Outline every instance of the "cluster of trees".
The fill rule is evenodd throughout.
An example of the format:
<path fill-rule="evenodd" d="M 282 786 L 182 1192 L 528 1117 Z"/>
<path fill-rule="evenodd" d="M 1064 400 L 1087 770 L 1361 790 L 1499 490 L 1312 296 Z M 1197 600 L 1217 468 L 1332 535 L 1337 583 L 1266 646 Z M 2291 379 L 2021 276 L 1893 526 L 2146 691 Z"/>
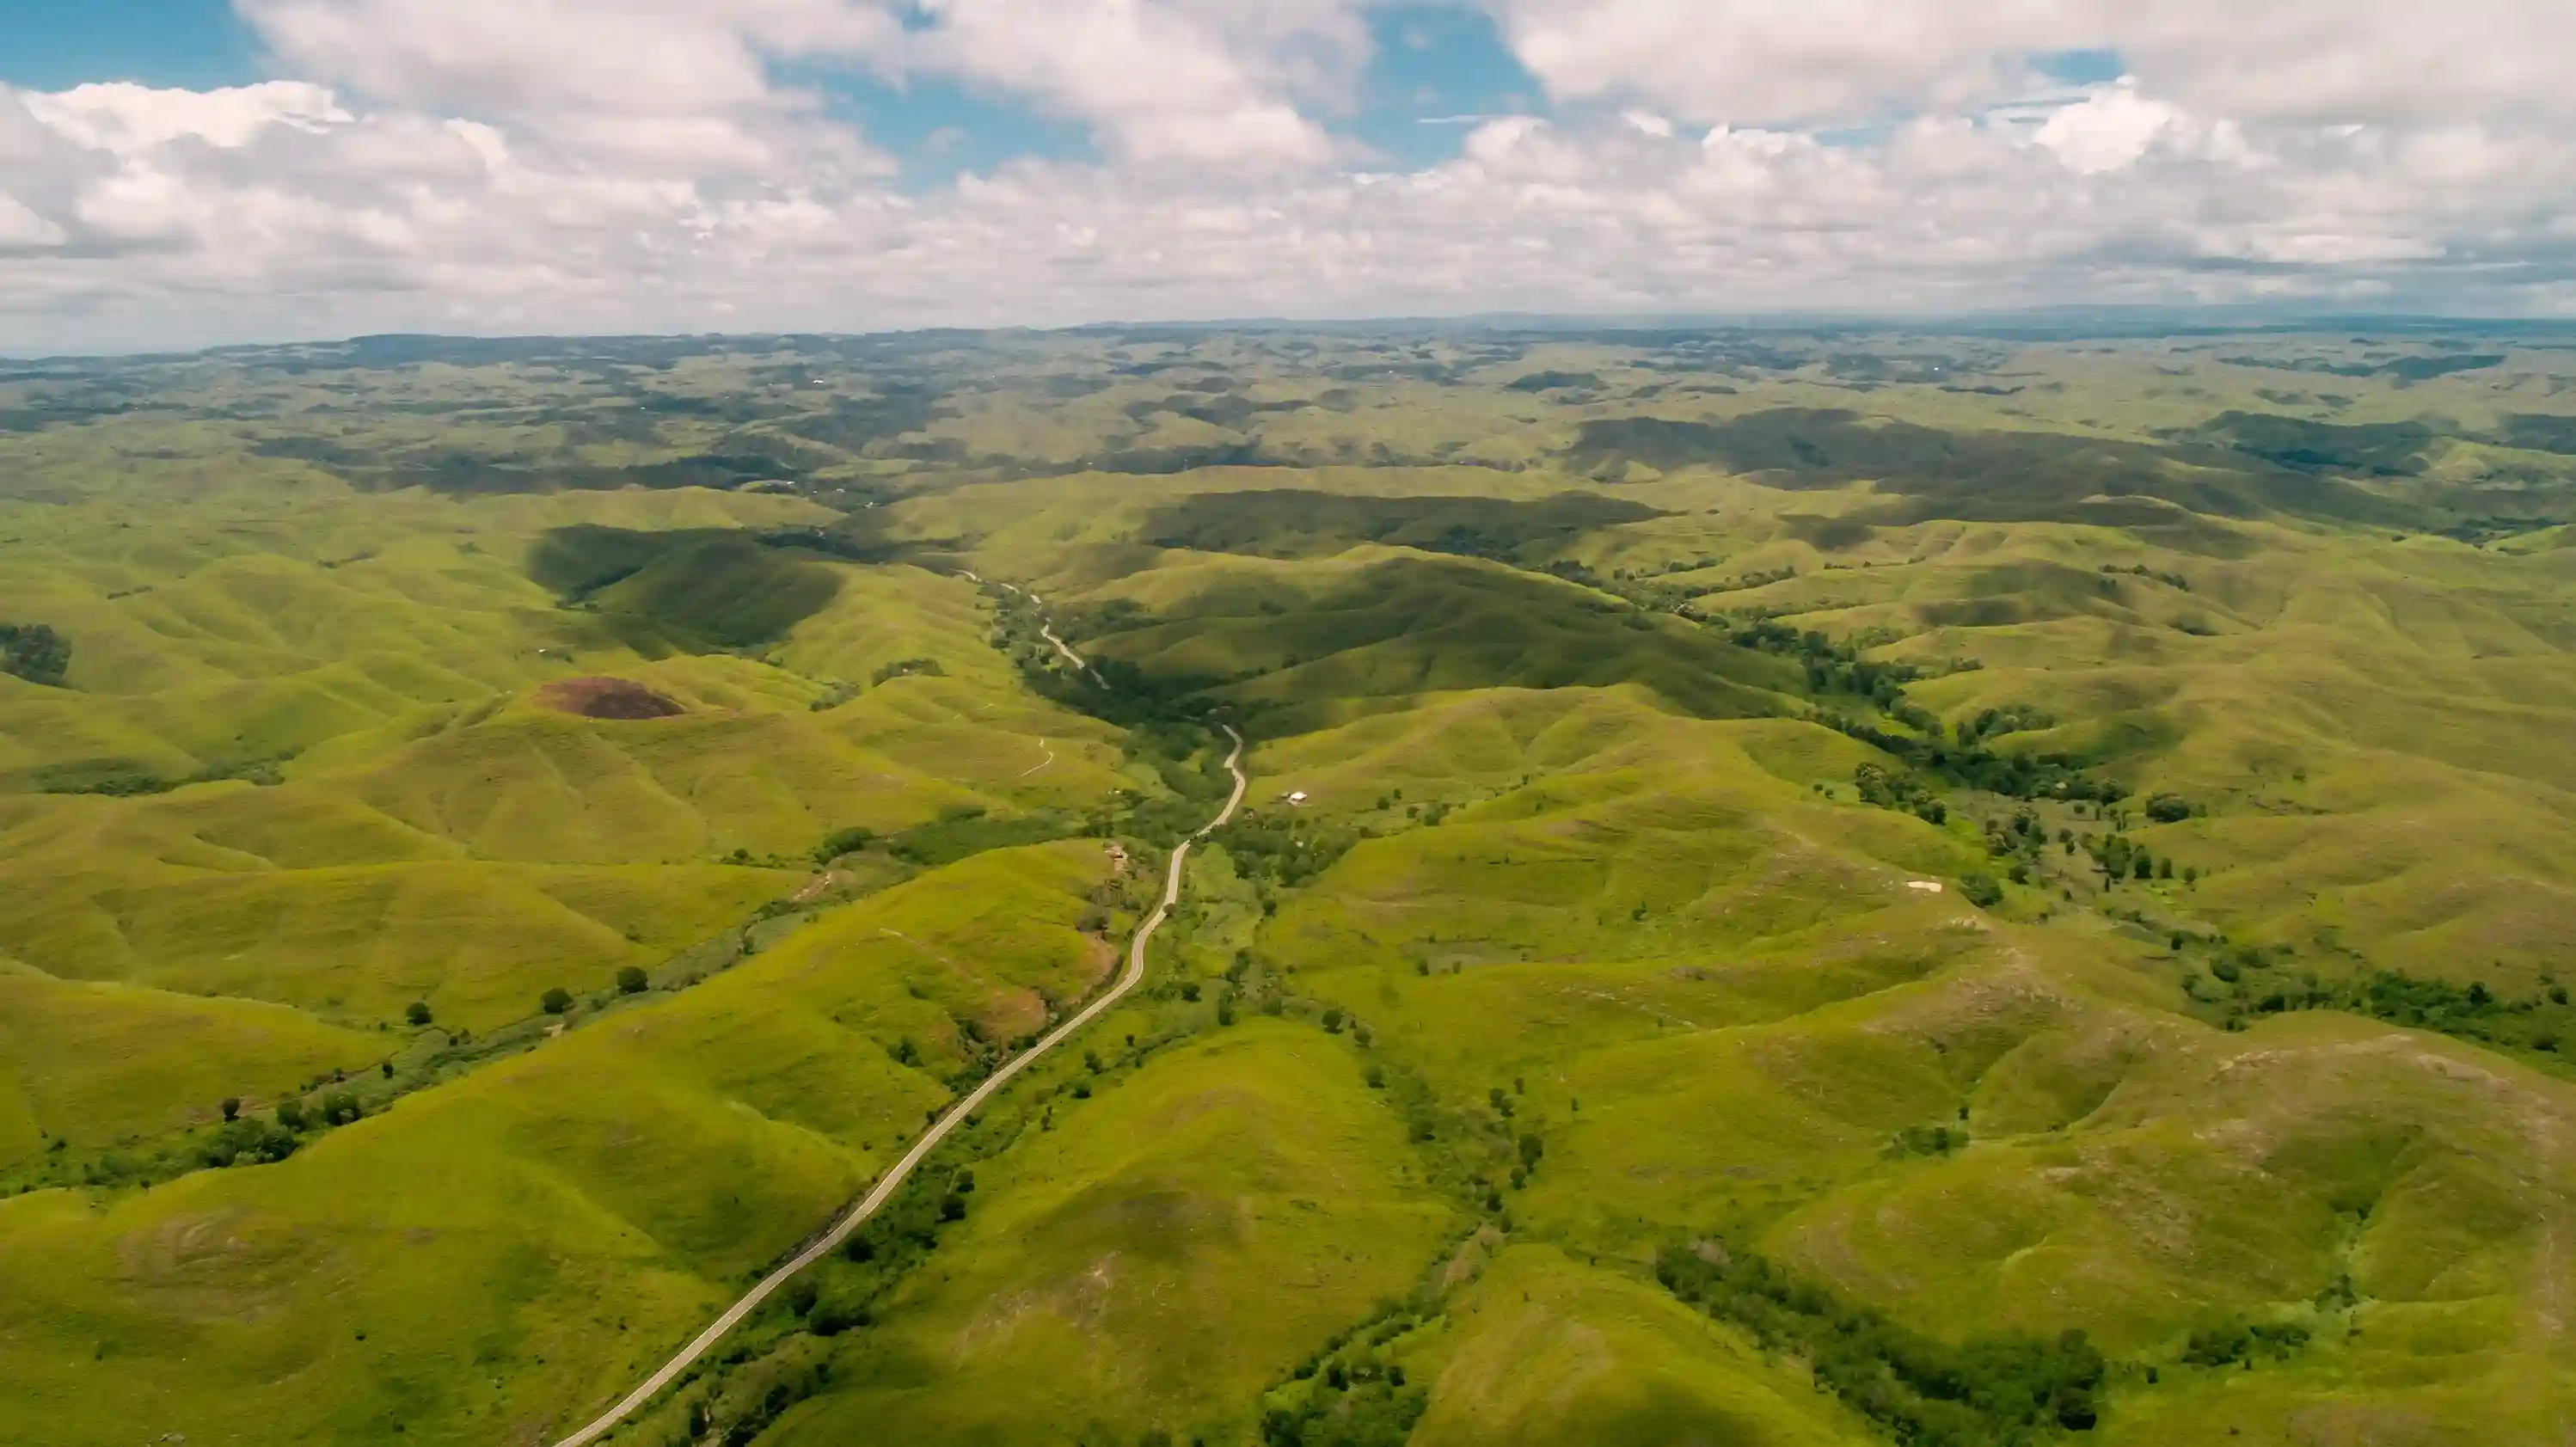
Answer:
<path fill-rule="evenodd" d="M 2527 997 L 2507 998 L 2480 981 L 2462 985 L 2382 970 L 2364 979 L 2326 983 L 2310 979 L 2276 981 L 2262 975 L 2271 959 L 2260 949 L 2240 948 L 2213 962 L 2210 972 L 2228 986 L 2237 1006 L 2263 1015 L 2303 1009 L 2333 1009 L 2494 1046 L 2554 1054 L 2576 1033 L 2576 1009 L 2571 1009 L 2568 987 L 2554 983 Z"/>
<path fill-rule="evenodd" d="M 1322 874 L 1370 834 L 1357 826 L 1290 811 L 1242 810 L 1212 840 L 1225 848 L 1244 877 L 1285 888 L 1296 888 Z"/>
<path fill-rule="evenodd" d="M 871 686 L 880 686 L 897 678 L 913 676 L 944 677 L 946 673 L 944 666 L 934 657 L 914 657 L 889 662 L 876 670 L 871 679 Z"/>
<path fill-rule="evenodd" d="M 1924 677 L 1923 670 L 1909 664 L 1865 660 L 1857 643 L 1835 641 L 1817 630 L 1800 631 L 1766 618 L 1730 632 L 1728 641 L 1745 648 L 1802 661 L 1811 690 L 1819 694 L 1840 694 L 1868 698 L 1882 710 L 1923 732 L 1937 732 L 1937 720 L 1904 699 L 1903 687 Z"/>
<path fill-rule="evenodd" d="M 2184 592 L 2191 592 L 2191 585 L 2188 579 L 2177 573 L 2155 570 L 2143 565 L 2121 566 L 2104 564 L 2100 571 L 2106 575 L 2132 576 L 2157 581 Z"/>
<path fill-rule="evenodd" d="M 65 683 L 72 650 L 70 641 L 47 624 L 0 624 L 0 671 L 40 685 L 59 687 Z"/>
<path fill-rule="evenodd" d="M 2022 751 L 2002 755 L 1978 742 L 1954 744 L 1942 740 L 1935 719 L 1918 726 L 1924 736 L 1897 735 L 1844 717 L 1826 716 L 1819 721 L 1956 786 L 1977 789 L 2019 799 L 2048 799 L 2113 804 L 2130 796 L 2126 787 L 2114 780 L 2096 779 L 2085 772 L 2087 761 L 2065 754 L 2033 755 Z"/>
<path fill-rule="evenodd" d="M 1818 1382 L 1910 1447 L 2021 1447 L 2065 1430 L 2093 1429 L 2107 1363 L 2079 1330 L 2050 1339 L 2018 1334 L 1977 1337 L 1955 1345 L 1921 1336 L 1749 1252 L 1676 1244 L 1658 1253 L 1657 1278 L 1680 1298 L 1752 1332 L 1766 1349 L 1806 1358 Z"/>
<path fill-rule="evenodd" d="M 1877 763 L 1864 763 L 1855 770 L 1855 784 L 1863 801 L 1877 807 L 1911 813 L 1934 825 L 1947 824 L 1948 807 L 1935 789 L 1920 778 L 1904 772 L 1891 772 Z"/>
<path fill-rule="evenodd" d="M 1263 1447 L 1401 1447 L 1428 1406 L 1428 1392 L 1409 1383 L 1403 1366 L 1378 1360 L 1375 1350 L 1419 1325 L 1411 1310 L 1396 1307 L 1366 1326 L 1336 1334 L 1321 1351 L 1297 1364 L 1291 1380 L 1310 1384 L 1295 1406 L 1269 1409 L 1260 1424 Z"/>
<path fill-rule="evenodd" d="M 1903 1128 L 1891 1140 L 1886 1153 L 1896 1156 L 1946 1156 L 1967 1147 L 1971 1136 L 1965 1127 L 1946 1124 L 1910 1126 Z"/>
<path fill-rule="evenodd" d="M 2188 1339 L 2181 1360 L 2188 1365 L 2216 1368 L 2264 1358 L 2284 1360 L 2299 1353 L 2310 1341 L 2309 1329 L 2294 1323 L 2256 1324 L 2233 1322 L 2195 1330 Z"/>
<path fill-rule="evenodd" d="M 2124 878 L 2142 882 L 2177 879 L 2177 866 L 2170 856 L 2157 857 L 2147 846 L 2116 830 L 2105 834 L 2088 834 L 2067 841 L 2064 847 L 2071 851 L 2079 845 L 2102 876 L 2105 889 L 2115 889 Z M 2180 873 L 2186 882 L 2197 883 L 2197 867 L 2184 867 Z"/>
<path fill-rule="evenodd" d="M 1326 1366 L 1297 1407 L 1268 1409 L 1260 1425 L 1263 1447 L 1402 1447 L 1429 1406 L 1429 1394 L 1423 1387 L 1407 1386 L 1401 1366 L 1347 1368 L 1337 1361 Z"/>
<path fill-rule="evenodd" d="M 2028 704 L 2014 704 L 1998 708 L 1986 708 L 1971 718 L 1963 718 L 1954 724 L 1954 736 L 1961 745 L 1973 745 L 1984 739 L 2010 733 L 2046 729 L 2054 726 L 2057 721 L 2053 715 Z"/>
<path fill-rule="evenodd" d="M 276 1103 L 271 1122 L 243 1116 L 239 1098 L 222 1101 L 223 1124 L 200 1152 L 205 1165 L 216 1168 L 273 1163 L 291 1157 L 308 1131 L 351 1124 L 365 1117 L 365 1108 L 354 1090 L 332 1090 L 311 1107 L 300 1097 L 289 1097 Z"/>

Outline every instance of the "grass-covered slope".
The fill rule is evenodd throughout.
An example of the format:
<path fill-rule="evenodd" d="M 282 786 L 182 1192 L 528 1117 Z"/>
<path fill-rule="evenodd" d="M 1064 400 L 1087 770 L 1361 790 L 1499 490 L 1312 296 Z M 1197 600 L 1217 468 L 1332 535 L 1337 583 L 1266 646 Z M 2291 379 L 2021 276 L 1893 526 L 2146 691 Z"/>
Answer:
<path fill-rule="evenodd" d="M 2541 333 L 2409 325 L 2325 334 L 2083 338 L 1512 329 L 357 344 L 0 373 L 0 1169 L 0 1437 L 27 1442 L 544 1442 L 621 1393 L 860 1189 L 944 1103 L 1107 977 L 1167 846 L 1213 811 L 1212 720 L 1252 737 L 1250 806 L 1203 849 L 1137 995 L 980 1111 L 871 1225 L 613 1439 L 652 1446 L 896 1439 L 1248 1447 L 1567 1441 L 1988 1446 L 2226 1441 L 2299 1447 L 2558 1439 L 2576 1391 L 2566 1256 L 2576 900 L 2576 583 L 2565 358 Z"/>
<path fill-rule="evenodd" d="M 731 972 L 677 997 L 578 1020 L 560 1041 L 330 1132 L 279 1165 L 198 1174 L 149 1192 L 93 1202 L 61 1190 L 0 1203 L 0 1270 L 14 1323 L 0 1365 L 13 1387 L 0 1426 L 17 1441 L 92 1444 L 183 1432 L 195 1440 L 344 1441 L 394 1433 L 425 1442 L 512 1440 L 568 1420 L 683 1335 L 739 1281 L 809 1232 L 918 1131 L 976 1045 L 1023 1031 L 1107 974 L 1112 950 L 1076 931 L 1108 863 L 1096 844 L 981 856 L 850 907 Z"/>

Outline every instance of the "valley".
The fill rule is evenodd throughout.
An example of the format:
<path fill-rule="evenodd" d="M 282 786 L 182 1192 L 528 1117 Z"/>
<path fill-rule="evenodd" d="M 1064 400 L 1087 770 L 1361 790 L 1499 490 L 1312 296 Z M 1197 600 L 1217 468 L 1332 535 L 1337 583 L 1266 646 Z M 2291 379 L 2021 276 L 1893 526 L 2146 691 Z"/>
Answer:
<path fill-rule="evenodd" d="M 715 339 L 375 340 L 0 368 L 0 1437 L 47 1447 L 123 1443 L 1170 1444 L 2245 1442 L 2250 1447 L 2563 1441 L 2576 1431 L 2576 1159 L 2576 332 L 2377 319 L 2329 329 L 1168 328 Z"/>

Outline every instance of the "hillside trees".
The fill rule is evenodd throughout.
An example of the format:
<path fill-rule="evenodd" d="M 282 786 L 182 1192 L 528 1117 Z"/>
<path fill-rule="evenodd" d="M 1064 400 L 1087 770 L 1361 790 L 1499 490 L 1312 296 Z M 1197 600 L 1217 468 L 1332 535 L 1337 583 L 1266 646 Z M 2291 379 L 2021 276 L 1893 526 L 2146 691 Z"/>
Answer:
<path fill-rule="evenodd" d="M 53 687 L 64 686 L 72 651 L 71 643 L 48 625 L 0 623 L 0 671 L 37 684 Z"/>

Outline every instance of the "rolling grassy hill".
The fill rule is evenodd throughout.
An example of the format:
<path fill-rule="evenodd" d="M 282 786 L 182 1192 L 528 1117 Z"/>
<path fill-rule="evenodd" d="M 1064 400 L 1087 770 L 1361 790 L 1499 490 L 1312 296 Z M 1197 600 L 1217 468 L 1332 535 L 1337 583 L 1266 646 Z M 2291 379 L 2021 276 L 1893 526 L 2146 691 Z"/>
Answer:
<path fill-rule="evenodd" d="M 1210 813 L 1212 721 L 1252 736 L 1250 808 L 1200 852 L 1142 991 L 982 1110 L 867 1229 L 611 1440 L 810 1444 L 850 1440 L 1380 1447 L 1468 1442 L 2380 1444 L 2560 1440 L 2576 1417 L 2569 1316 L 2576 905 L 2576 559 L 2565 353 L 2522 333 L 2121 337 L 1468 329 L 459 344 L 420 338 L 0 375 L 0 624 L 53 641 L 0 684 L 0 1435 L 22 1442 L 545 1442 L 623 1391 L 864 1188 L 935 1112 L 1106 978 L 1170 843 Z"/>

